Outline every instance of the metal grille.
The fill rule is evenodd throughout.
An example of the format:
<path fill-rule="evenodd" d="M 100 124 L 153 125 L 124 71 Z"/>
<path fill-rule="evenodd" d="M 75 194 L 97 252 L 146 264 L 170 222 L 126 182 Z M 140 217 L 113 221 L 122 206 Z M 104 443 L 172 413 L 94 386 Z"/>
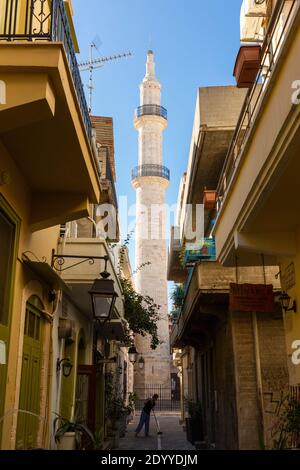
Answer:
<path fill-rule="evenodd" d="M 153 164 L 146 164 L 135 167 L 132 171 L 132 178 L 133 180 L 139 177 L 148 176 L 153 176 L 160 177 L 165 179 L 170 180 L 170 172 L 168 168 L 164 166 Z"/>
<path fill-rule="evenodd" d="M 0 0 L 0 15 L 3 15 L 0 22 L 0 40 L 12 41 L 17 40 L 31 41 L 42 40 L 53 42 L 62 42 L 64 46 L 75 88 L 82 117 L 87 134 L 90 141 L 92 137 L 92 126 L 88 108 L 85 97 L 84 90 L 79 70 L 69 24 L 63 0 L 23 0 L 22 2 L 18 0 Z"/>
<path fill-rule="evenodd" d="M 136 119 L 145 115 L 154 115 L 162 117 L 167 120 L 167 112 L 166 108 L 162 107 L 163 106 L 148 104 L 150 105 L 144 105 L 137 108 L 135 114 Z"/>
<path fill-rule="evenodd" d="M 180 396 L 172 391 L 170 387 L 164 387 L 159 384 L 146 384 L 146 387 L 139 387 L 135 388 L 135 392 L 138 398 L 136 402 L 135 407 L 137 411 L 141 411 L 143 408 L 146 400 L 150 398 L 156 393 L 159 397 L 154 410 L 157 412 L 180 412 Z"/>

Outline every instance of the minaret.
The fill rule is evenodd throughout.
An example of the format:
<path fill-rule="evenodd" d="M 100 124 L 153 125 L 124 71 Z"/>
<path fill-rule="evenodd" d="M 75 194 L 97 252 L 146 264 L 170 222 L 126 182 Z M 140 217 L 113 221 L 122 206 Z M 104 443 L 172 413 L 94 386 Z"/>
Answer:
<path fill-rule="evenodd" d="M 148 51 L 145 77 L 140 86 L 140 106 L 136 111 L 134 124 L 139 134 L 139 166 L 133 170 L 133 186 L 136 191 L 136 252 L 135 256 L 136 268 L 150 262 L 150 264 L 137 271 L 135 282 L 136 288 L 139 293 L 152 297 L 156 304 L 160 305 L 160 319 L 158 323 L 158 334 L 162 344 L 155 350 L 151 350 L 149 337 L 138 336 L 136 340 L 138 353 L 142 355 L 145 367 L 141 368 L 137 363 L 135 378 L 135 389 L 140 392 L 145 387 L 152 385 L 161 385 L 165 389 L 170 388 L 170 367 L 171 363 L 169 335 L 168 308 L 167 273 L 166 219 L 165 206 L 165 192 L 169 184 L 169 170 L 162 165 L 162 150 L 163 132 L 167 125 L 167 110 L 161 106 L 161 86 L 155 75 L 154 55 L 152 51 Z"/>

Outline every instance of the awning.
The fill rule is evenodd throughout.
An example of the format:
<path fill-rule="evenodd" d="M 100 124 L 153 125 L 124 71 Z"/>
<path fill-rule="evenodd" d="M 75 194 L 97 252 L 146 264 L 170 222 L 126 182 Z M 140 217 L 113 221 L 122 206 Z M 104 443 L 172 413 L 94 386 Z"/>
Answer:
<path fill-rule="evenodd" d="M 47 262 L 31 261 L 25 256 L 23 256 L 23 264 L 27 267 L 38 276 L 38 278 L 44 281 L 50 287 L 55 290 L 59 290 L 60 289 L 67 293 L 70 293 L 70 290 L 66 284 L 63 280 L 51 267 Z"/>

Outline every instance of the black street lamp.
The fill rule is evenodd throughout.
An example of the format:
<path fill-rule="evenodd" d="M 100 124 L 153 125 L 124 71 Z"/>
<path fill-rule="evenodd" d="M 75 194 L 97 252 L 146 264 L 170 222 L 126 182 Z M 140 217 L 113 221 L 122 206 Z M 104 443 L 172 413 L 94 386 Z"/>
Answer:
<path fill-rule="evenodd" d="M 62 366 L 62 372 L 64 377 L 69 377 L 71 374 L 71 370 L 72 372 L 73 365 L 70 358 L 66 358 L 59 360 L 59 357 L 57 360 L 56 369 L 58 373 L 61 369 Z"/>
<path fill-rule="evenodd" d="M 129 348 L 128 353 L 129 357 L 129 361 L 133 364 L 135 364 L 137 360 L 137 357 L 138 353 L 135 346 L 133 345 Z"/>
<path fill-rule="evenodd" d="M 103 325 L 110 320 L 113 310 L 116 299 L 118 296 L 114 288 L 114 281 L 107 278 L 111 275 L 106 271 L 105 271 L 100 274 L 102 279 L 96 279 L 89 293 L 91 295 L 93 314 L 97 322 Z"/>
<path fill-rule="evenodd" d="M 292 303 L 292 306 L 290 307 L 291 302 L 291 298 L 286 292 L 282 292 L 280 297 L 279 298 L 280 301 L 283 309 L 286 312 L 288 312 L 293 311 L 295 314 L 297 310 L 296 302 L 295 299 Z"/>

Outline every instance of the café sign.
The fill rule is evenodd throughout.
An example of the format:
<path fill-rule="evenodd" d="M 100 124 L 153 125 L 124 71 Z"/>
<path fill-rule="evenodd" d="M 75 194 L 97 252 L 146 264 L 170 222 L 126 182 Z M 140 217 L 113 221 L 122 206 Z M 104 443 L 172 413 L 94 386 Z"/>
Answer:
<path fill-rule="evenodd" d="M 235 284 L 231 283 L 230 286 L 230 310 L 233 312 L 237 311 L 242 312 L 272 312 L 274 309 L 274 302 L 273 285 L 249 284 Z"/>

